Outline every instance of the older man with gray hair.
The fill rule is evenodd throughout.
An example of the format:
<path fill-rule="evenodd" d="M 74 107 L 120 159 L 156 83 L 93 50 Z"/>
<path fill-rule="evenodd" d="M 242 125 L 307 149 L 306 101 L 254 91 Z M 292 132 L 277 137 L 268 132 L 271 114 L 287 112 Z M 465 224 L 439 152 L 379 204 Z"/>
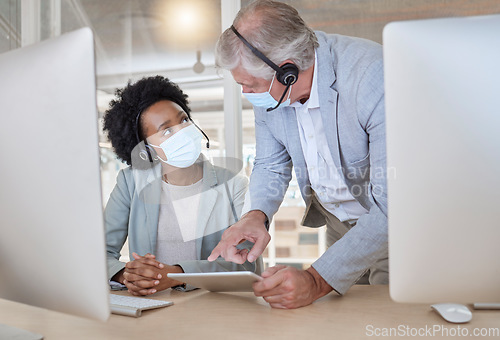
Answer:
<path fill-rule="evenodd" d="M 362 39 L 314 31 L 308 27 L 295 9 L 287 4 L 268 0 L 257 0 L 239 12 L 232 26 L 220 36 L 216 49 L 216 63 L 219 67 L 230 70 L 235 81 L 241 85 L 243 93 L 253 105 L 255 114 L 256 156 L 245 205 L 247 213 L 239 221 L 224 232 L 222 239 L 209 258 L 214 261 L 218 256 L 237 263 L 254 260 L 262 253 L 270 239 L 267 229 L 269 222 L 280 206 L 292 175 L 292 163 L 307 208 L 302 224 L 311 227 L 327 226 L 327 251 L 305 271 L 281 265 L 269 268 L 262 274 L 264 280 L 254 284 L 254 292 L 276 308 L 295 308 L 307 305 L 332 291 L 343 294 L 366 273 L 371 284 L 388 284 L 387 234 L 386 153 L 382 48 L 379 44 Z M 255 243 L 250 252 L 236 248 L 244 239 Z"/>

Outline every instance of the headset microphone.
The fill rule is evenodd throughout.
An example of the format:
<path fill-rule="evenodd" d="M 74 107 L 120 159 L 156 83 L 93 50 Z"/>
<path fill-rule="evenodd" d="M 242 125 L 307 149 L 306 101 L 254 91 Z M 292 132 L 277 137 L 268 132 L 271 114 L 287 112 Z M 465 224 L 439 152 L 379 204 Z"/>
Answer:
<path fill-rule="evenodd" d="M 210 142 L 209 138 L 203 130 L 190 118 L 189 119 L 194 126 L 198 129 L 207 140 L 206 147 L 209 148 L 210 146 Z"/>
<path fill-rule="evenodd" d="M 210 142 L 209 138 L 203 130 L 193 121 L 189 115 L 188 116 L 188 117 L 191 122 L 202 134 L 207 140 L 206 147 L 209 148 L 210 146 Z M 177 103 L 183 110 L 186 114 L 191 111 L 182 103 Z"/>
<path fill-rule="evenodd" d="M 271 108 L 267 108 L 267 110 L 265 111 L 269 112 L 274 110 L 277 109 L 282 102 L 285 96 L 289 89 L 292 84 L 288 84 L 285 89 L 276 106 Z"/>

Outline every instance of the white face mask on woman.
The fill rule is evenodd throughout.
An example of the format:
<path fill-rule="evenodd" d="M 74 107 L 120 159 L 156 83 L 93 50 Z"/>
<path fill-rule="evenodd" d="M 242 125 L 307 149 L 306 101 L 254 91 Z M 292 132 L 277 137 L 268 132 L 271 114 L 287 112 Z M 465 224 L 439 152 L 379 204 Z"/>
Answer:
<path fill-rule="evenodd" d="M 200 155 L 201 151 L 201 143 L 202 135 L 195 125 L 191 124 L 186 127 L 178 131 L 158 146 L 150 144 L 151 146 L 162 149 L 166 157 L 166 160 L 158 157 L 161 161 L 172 166 L 180 168 L 186 168 L 194 164 Z"/>

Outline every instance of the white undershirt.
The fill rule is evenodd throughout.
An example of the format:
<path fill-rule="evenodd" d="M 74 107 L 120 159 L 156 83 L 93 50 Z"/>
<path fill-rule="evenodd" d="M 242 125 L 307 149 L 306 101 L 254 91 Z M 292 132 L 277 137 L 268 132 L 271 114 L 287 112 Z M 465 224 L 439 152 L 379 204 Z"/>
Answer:
<path fill-rule="evenodd" d="M 307 169 L 312 188 L 316 194 L 320 203 L 324 208 L 337 217 L 340 221 L 344 221 L 357 219 L 368 211 L 357 201 L 356 201 L 349 191 L 333 160 L 328 144 L 319 106 L 317 75 L 317 56 L 315 56 L 315 64 L 312 85 L 309 99 L 303 104 L 297 101 L 289 106 L 295 108 L 297 118 L 299 134 L 305 160 L 307 165 Z"/>
<path fill-rule="evenodd" d="M 163 263 L 172 265 L 187 260 L 197 260 L 197 255 L 195 242 L 198 217 L 198 210 L 202 189 L 203 179 L 191 185 L 185 186 L 178 186 L 162 182 L 161 206 L 160 206 L 157 237 L 157 250 L 156 254 L 157 260 Z"/>

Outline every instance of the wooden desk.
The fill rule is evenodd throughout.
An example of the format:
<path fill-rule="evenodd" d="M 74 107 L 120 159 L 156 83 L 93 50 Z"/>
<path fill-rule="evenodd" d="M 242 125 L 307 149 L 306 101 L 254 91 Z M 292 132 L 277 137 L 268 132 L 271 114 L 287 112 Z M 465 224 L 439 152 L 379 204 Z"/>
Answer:
<path fill-rule="evenodd" d="M 390 299 L 387 286 L 355 286 L 342 298 L 332 292 L 309 306 L 294 310 L 279 310 L 270 308 L 262 298 L 257 298 L 251 293 L 212 293 L 202 290 L 198 290 L 186 293 L 168 290 L 152 296 L 157 299 L 174 301 L 174 306 L 143 312 L 142 317 L 136 318 L 114 315 L 105 323 L 50 311 L 0 299 L 0 323 L 21 328 L 44 335 L 46 340 L 69 339 L 213 339 L 232 339 L 250 335 L 252 339 L 362 339 L 373 338 L 385 329 L 403 327 L 409 327 L 415 330 L 442 326 L 450 331 L 456 331 L 457 325 L 446 323 L 426 304 L 414 305 L 393 303 Z M 500 333 L 500 311 L 473 311 L 473 319 L 470 323 L 460 326 L 460 330 L 467 329 L 470 333 L 475 328 L 496 328 Z"/>

